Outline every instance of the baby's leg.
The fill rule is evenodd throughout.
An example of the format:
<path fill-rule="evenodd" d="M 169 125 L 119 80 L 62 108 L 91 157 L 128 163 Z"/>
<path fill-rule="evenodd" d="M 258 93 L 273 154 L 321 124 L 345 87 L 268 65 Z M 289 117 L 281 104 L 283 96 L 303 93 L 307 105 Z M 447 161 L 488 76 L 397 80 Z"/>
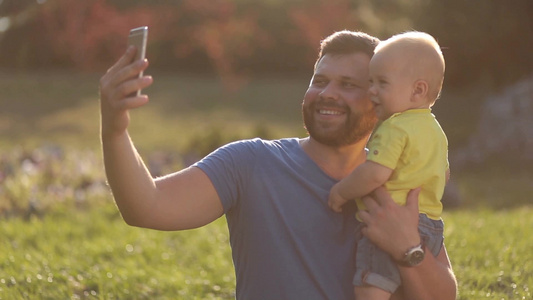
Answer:
<path fill-rule="evenodd" d="M 355 300 L 389 300 L 391 297 L 391 293 L 397 289 L 401 282 L 397 267 L 388 254 L 380 250 L 365 237 L 362 237 L 358 240 L 356 254 L 356 272 L 353 279 L 354 291 Z"/>
<path fill-rule="evenodd" d="M 390 293 L 379 288 L 371 286 L 355 286 L 354 289 L 355 299 L 358 300 L 364 299 L 363 300 L 369 299 L 374 300 L 386 300 L 390 299 L 391 295 Z"/>

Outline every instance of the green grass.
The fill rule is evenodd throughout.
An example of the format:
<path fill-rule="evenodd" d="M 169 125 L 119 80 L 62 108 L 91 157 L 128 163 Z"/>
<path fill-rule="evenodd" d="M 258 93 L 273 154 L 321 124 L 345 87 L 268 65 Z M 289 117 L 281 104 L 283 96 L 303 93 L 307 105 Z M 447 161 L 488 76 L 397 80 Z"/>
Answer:
<path fill-rule="evenodd" d="M 0 299 L 233 299 L 235 281 L 225 219 L 220 219 L 204 228 L 181 232 L 163 232 L 129 227 L 122 220 L 105 185 L 98 135 L 99 125 L 97 75 L 56 73 L 7 75 L 0 73 L 0 152 Z M 199 157 L 220 144 L 236 139 L 260 136 L 270 138 L 299 135 L 303 136 L 299 106 L 307 84 L 307 78 L 274 79 L 256 79 L 236 93 L 227 91 L 215 79 L 166 74 L 155 75 L 156 83 L 147 91 L 151 97 L 149 105 L 132 113 L 131 134 L 146 160 L 164 162 L 163 173 L 182 168 L 193 149 Z M 461 207 L 444 212 L 446 244 L 459 284 L 459 299 L 531 299 L 533 286 L 533 240 L 529 235 L 533 225 L 531 201 L 533 174 L 527 166 L 508 166 L 498 161 L 490 161 L 483 166 L 452 174 L 452 180 L 457 184 L 462 200 Z M 449 132 L 462 132 L 466 123 L 459 123 Z"/>
<path fill-rule="evenodd" d="M 533 207 L 527 207 L 497 211 L 483 209 L 473 210 L 455 211 L 444 216 L 446 225 L 445 230 L 446 244 L 459 285 L 459 299 L 532 299 L 533 293 L 533 240 L 531 236 Z"/>
<path fill-rule="evenodd" d="M 234 277 L 225 220 L 221 219 L 203 228 L 182 232 L 161 232 L 130 227 L 123 222 L 115 207 L 110 202 L 89 210 L 60 210 L 46 215 L 41 219 L 34 217 L 27 221 L 20 218 L 14 218 L 3 222 L 0 233 L 3 238 L 0 242 L 0 299 L 174 299 L 229 299 L 233 297 Z M 495 212 L 488 210 L 473 211 L 469 210 L 446 213 L 446 243 L 459 284 L 459 299 L 531 299 L 533 283 L 533 240 L 528 229 L 533 228 L 532 207 Z"/>
<path fill-rule="evenodd" d="M 28 222 L 18 218 L 4 223 L 0 232 L 1 239 L 0 244 L 0 299 L 211 299 L 234 299 L 234 278 L 225 222 L 221 219 L 203 228 L 182 232 L 160 232 L 130 227 L 125 224 L 113 205 L 109 204 L 87 211 L 60 211 L 49 214 L 41 219 L 33 218 Z"/>

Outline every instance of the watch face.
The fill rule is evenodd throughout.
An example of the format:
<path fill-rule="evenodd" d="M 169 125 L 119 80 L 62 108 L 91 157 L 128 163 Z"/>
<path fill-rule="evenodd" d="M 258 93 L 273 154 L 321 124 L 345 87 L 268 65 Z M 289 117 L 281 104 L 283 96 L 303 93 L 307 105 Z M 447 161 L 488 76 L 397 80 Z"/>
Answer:
<path fill-rule="evenodd" d="M 411 266 L 415 266 L 419 264 L 423 261 L 424 257 L 424 251 L 421 249 L 417 249 L 415 250 L 409 254 L 408 261 L 408 262 Z"/>

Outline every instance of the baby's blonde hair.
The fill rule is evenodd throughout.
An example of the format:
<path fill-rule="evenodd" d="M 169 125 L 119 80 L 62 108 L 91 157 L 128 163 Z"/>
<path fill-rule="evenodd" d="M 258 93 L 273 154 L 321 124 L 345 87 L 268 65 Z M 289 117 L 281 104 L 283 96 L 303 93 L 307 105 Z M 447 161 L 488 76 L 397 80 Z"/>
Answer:
<path fill-rule="evenodd" d="M 445 61 L 440 47 L 434 37 L 426 33 L 417 31 L 410 31 L 395 35 L 388 39 L 379 43 L 375 49 L 375 53 L 389 49 L 404 50 L 405 55 L 405 63 L 412 71 L 414 76 L 418 79 L 424 79 L 428 84 L 428 97 L 432 104 L 439 98 L 443 83 L 445 68 Z"/>

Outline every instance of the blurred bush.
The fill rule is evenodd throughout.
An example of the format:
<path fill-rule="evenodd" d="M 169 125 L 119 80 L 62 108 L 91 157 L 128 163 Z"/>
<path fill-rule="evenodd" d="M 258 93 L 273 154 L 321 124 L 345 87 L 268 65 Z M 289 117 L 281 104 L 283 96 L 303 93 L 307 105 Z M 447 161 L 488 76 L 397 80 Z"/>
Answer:
<path fill-rule="evenodd" d="M 66 151 L 61 147 L 54 145 L 47 145 L 31 150 L 16 148 L 9 151 L 4 151 L 0 157 L 0 217 L 23 217 L 27 219 L 34 217 L 40 217 L 50 210 L 61 208 L 83 208 L 109 200 L 109 193 L 104 181 L 103 170 L 101 161 L 94 152 L 72 151 Z"/>
<path fill-rule="evenodd" d="M 106 184 L 105 174 L 101 155 L 93 150 L 83 150 L 69 148 L 55 144 L 48 144 L 36 148 L 30 149 L 16 147 L 8 150 L 3 150 L 0 156 L 0 218 L 21 217 L 28 219 L 35 217 L 41 217 L 48 212 L 60 209 L 85 209 L 112 202 L 111 193 Z M 143 154 L 149 170 L 153 177 L 165 175 L 191 165 L 220 146 L 235 140 L 239 140 L 246 137 L 237 134 L 229 135 L 218 128 L 212 127 L 203 133 L 190 139 L 186 147 L 182 153 L 166 151 L 153 151 Z M 250 135 L 268 139 L 272 138 L 270 131 L 265 127 L 257 125 Z"/>
<path fill-rule="evenodd" d="M 238 87 L 249 74 L 310 73 L 312 64 L 316 57 L 319 40 L 336 30 L 348 29 L 366 31 L 381 38 L 386 38 L 392 34 L 411 29 L 426 31 L 435 36 L 443 47 L 447 62 L 446 86 L 458 87 L 482 82 L 494 88 L 511 83 L 529 74 L 533 68 L 533 2 L 529 0 L 514 0 L 511 6 L 507 1 L 421 0 L 417 1 L 319 0 L 264 1 L 224 0 L 163 0 L 151 1 L 95 0 L 74 1 L 66 0 L 0 0 L 0 67 L 27 69 L 58 67 L 101 71 L 119 56 L 125 48 L 127 34 L 130 28 L 143 25 L 150 26 L 149 49 L 148 54 L 153 68 L 187 72 L 216 73 L 226 79 L 228 87 Z"/>

